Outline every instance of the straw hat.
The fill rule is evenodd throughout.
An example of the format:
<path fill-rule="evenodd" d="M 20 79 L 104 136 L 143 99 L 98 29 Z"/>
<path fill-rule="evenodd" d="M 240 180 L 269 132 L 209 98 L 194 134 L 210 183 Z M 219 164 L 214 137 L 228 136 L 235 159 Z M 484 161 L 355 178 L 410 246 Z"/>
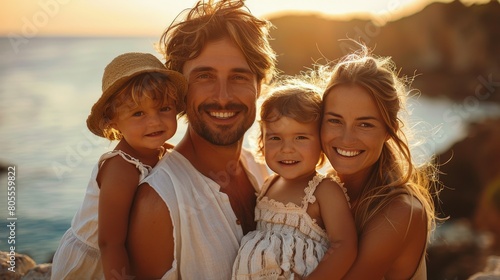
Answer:
<path fill-rule="evenodd" d="M 164 73 L 179 91 L 179 96 L 184 96 L 187 89 L 187 82 L 183 75 L 179 72 L 167 69 L 164 64 L 157 59 L 154 55 L 147 53 L 141 53 L 133 52 L 123 54 L 118 56 L 109 63 L 104 70 L 102 81 L 102 95 L 99 99 L 93 106 L 90 114 L 87 119 L 87 126 L 91 132 L 100 137 L 104 137 L 102 128 L 100 124 L 105 116 L 104 108 L 109 99 L 123 86 L 131 79 L 139 74 L 155 72 Z"/>

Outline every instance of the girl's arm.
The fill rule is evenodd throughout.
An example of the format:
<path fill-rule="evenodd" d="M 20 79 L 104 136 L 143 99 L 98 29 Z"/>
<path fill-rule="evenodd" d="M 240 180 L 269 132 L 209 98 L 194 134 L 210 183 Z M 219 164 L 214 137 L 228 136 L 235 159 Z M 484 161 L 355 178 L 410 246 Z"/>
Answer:
<path fill-rule="evenodd" d="M 174 246 L 173 226 L 169 210 L 164 201 L 151 186 L 145 183 L 140 185 L 138 189 L 131 209 L 129 231 L 127 241 L 127 247 L 131 261 L 131 265 L 134 275 L 138 279 L 160 279 L 172 267 L 174 259 Z"/>
<path fill-rule="evenodd" d="M 128 255 L 125 246 L 125 242 L 127 234 L 130 210 L 134 195 L 139 182 L 139 172 L 134 165 L 129 163 L 119 156 L 116 156 L 105 161 L 101 167 L 97 179 L 100 189 L 98 216 L 98 237 L 102 263 L 104 274 L 106 279 L 125 279 L 127 275 L 131 275 Z"/>
<path fill-rule="evenodd" d="M 335 182 L 328 180 L 323 180 L 317 188 L 315 194 L 319 207 L 321 218 L 330 240 L 331 246 L 316 268 L 306 279 L 341 279 L 346 273 L 356 258 L 357 248 L 357 235 L 354 222 L 352 216 L 345 194 L 339 185 Z"/>
<path fill-rule="evenodd" d="M 355 262 L 345 277 L 345 279 L 381 279 L 392 271 L 393 274 L 397 269 L 401 274 L 401 269 L 406 270 L 406 276 L 402 275 L 393 275 L 393 278 L 409 278 L 416 269 L 415 264 L 420 260 L 425 244 L 427 236 L 427 225 L 424 211 L 421 205 L 416 199 L 412 199 L 408 197 L 404 197 L 401 199 L 397 199 L 392 202 L 368 224 L 364 232 L 360 237 L 358 254 Z M 405 253 L 405 258 L 400 257 Z M 393 269 L 397 266 L 396 270 Z"/>

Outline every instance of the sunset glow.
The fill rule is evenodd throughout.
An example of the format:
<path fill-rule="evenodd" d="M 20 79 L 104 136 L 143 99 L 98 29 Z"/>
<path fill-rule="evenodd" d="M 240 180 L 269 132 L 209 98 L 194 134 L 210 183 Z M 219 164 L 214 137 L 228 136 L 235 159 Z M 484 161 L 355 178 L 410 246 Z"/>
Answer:
<path fill-rule="evenodd" d="M 97 0 L 76 1 L 66 0 L 40 0 L 38 1 L 6 1 L 0 13 L 2 20 L 0 27 L 0 35 L 31 37 L 39 35 L 67 35 L 74 36 L 85 35 L 108 36 L 155 36 L 161 33 L 181 10 L 191 7 L 196 0 L 184 1 L 132 0 L 128 1 L 112 0 L 101 1 Z M 319 13 L 339 17 L 359 17 L 363 18 L 378 17 L 379 21 L 386 21 L 411 14 L 429 3 L 429 0 L 381 0 L 375 1 L 353 0 L 348 1 L 336 0 L 275 0 L 271 1 L 255 0 L 247 0 L 246 4 L 254 15 L 270 18 L 279 14 L 294 12 Z M 469 3 L 489 2 L 488 0 L 463 1 Z"/>

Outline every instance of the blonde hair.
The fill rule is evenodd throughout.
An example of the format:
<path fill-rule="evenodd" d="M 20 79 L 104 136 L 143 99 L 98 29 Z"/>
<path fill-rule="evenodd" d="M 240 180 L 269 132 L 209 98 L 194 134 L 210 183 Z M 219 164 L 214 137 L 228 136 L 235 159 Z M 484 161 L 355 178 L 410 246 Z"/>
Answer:
<path fill-rule="evenodd" d="M 257 141 L 257 156 L 263 157 L 264 148 L 263 129 L 265 124 L 277 121 L 283 117 L 288 117 L 300 123 L 316 123 L 320 128 L 322 116 L 322 109 L 321 90 L 313 85 L 301 80 L 298 78 L 287 77 L 275 82 L 275 84 L 266 95 L 260 109 L 260 118 L 259 122 L 260 128 L 260 132 Z M 325 157 L 322 152 L 317 165 L 320 168 L 325 163 Z M 318 134 L 319 137 L 319 129 Z"/>
<path fill-rule="evenodd" d="M 104 114 L 99 124 L 103 132 L 104 137 L 110 140 L 120 140 L 124 137 L 120 132 L 109 125 L 111 121 L 115 118 L 118 112 L 122 106 L 139 106 L 142 100 L 148 98 L 154 101 L 156 106 L 161 106 L 167 102 L 174 102 L 176 111 L 179 114 L 184 111 L 185 105 L 178 89 L 170 80 L 168 76 L 162 73 L 153 72 L 151 73 L 143 73 L 132 78 L 113 94 L 106 102 L 104 106 Z"/>
<path fill-rule="evenodd" d="M 404 78 L 398 78 L 394 63 L 390 58 L 377 58 L 371 55 L 366 46 L 361 46 L 361 51 L 352 53 L 341 60 L 334 66 L 323 96 L 324 101 L 333 87 L 340 85 L 354 85 L 361 86 L 372 96 L 381 115 L 390 139 L 384 143 L 381 154 L 362 192 L 354 209 L 354 216 L 357 229 L 361 235 L 366 224 L 396 198 L 403 194 L 413 196 L 423 204 L 428 224 L 428 232 L 435 227 L 436 218 L 435 207 L 432 196 L 440 185 L 437 179 L 437 168 L 430 160 L 418 167 L 413 163 L 407 136 L 403 130 L 405 123 L 398 114 L 404 109 L 407 92 Z"/>
<path fill-rule="evenodd" d="M 199 56 L 205 45 L 209 42 L 229 37 L 242 51 L 252 71 L 257 75 L 257 82 L 270 81 L 275 72 L 276 56 L 268 41 L 269 30 L 272 26 L 270 22 L 263 19 L 259 19 L 244 9 L 244 2 L 240 0 L 222 0 L 218 2 L 209 1 L 199 1 L 189 12 L 184 20 L 170 25 L 160 38 L 159 50 L 165 55 L 167 68 L 181 72 L 185 63 Z"/>

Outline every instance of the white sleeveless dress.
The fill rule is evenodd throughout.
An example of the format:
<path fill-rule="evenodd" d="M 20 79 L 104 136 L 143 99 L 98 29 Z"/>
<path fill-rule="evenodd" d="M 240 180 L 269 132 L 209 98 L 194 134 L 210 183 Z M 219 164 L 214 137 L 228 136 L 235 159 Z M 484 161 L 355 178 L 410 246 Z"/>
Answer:
<path fill-rule="evenodd" d="M 118 155 L 128 162 L 134 165 L 139 170 L 140 174 L 139 181 L 144 179 L 148 175 L 152 168 L 120 150 L 115 150 L 103 154 L 93 169 L 83 202 L 73 219 L 70 227 L 63 236 L 55 253 L 52 264 L 52 274 L 51 279 L 57 280 L 68 279 L 104 279 L 98 243 L 98 208 L 100 188 L 97 183 L 96 179 L 100 166 L 108 159 Z"/>
<path fill-rule="evenodd" d="M 266 181 L 257 199 L 256 214 L 257 230 L 251 232 L 243 237 L 233 269 L 232 279 L 294 279 L 294 272 L 304 277 L 310 274 L 317 266 L 329 247 L 329 242 L 327 234 L 307 213 L 308 206 L 316 201 L 314 193 L 319 183 L 326 178 L 337 181 L 332 177 L 317 174 L 304 189 L 305 195 L 300 206 L 293 203 L 284 204 L 266 197 L 266 192 L 278 176 L 273 177 Z M 346 189 L 343 189 L 347 199 Z"/>

